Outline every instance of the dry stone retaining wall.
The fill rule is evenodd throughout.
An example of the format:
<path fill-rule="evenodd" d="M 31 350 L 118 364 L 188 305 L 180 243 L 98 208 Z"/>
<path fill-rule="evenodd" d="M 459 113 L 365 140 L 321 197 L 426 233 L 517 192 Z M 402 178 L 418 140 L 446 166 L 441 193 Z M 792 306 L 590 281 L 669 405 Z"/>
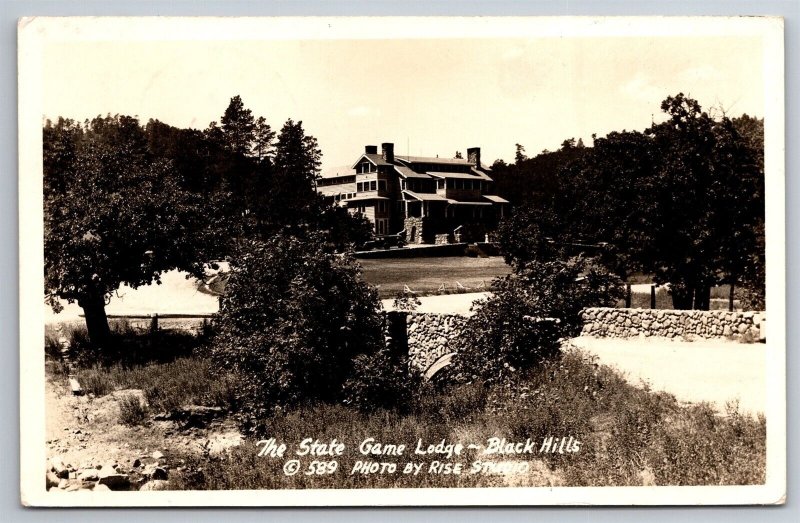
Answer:
<path fill-rule="evenodd" d="M 764 312 L 744 312 L 681 310 L 596 308 L 586 308 L 581 314 L 584 323 L 582 335 L 600 337 L 621 337 L 654 336 L 672 338 L 730 338 L 742 341 L 758 341 L 763 338 L 761 328 L 764 321 Z"/>
<path fill-rule="evenodd" d="M 409 362 L 411 367 L 424 372 L 440 358 L 452 352 L 449 342 L 455 338 L 462 330 L 467 320 L 466 316 L 451 314 L 413 313 L 407 313 L 406 321 Z"/>

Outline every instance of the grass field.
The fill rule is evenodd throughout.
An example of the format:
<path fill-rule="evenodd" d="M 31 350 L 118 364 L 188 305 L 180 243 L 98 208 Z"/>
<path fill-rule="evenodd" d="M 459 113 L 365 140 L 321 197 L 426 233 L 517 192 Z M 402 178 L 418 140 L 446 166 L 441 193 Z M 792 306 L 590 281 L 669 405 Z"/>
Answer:
<path fill-rule="evenodd" d="M 369 259 L 359 260 L 366 281 L 379 287 L 380 298 L 390 298 L 403 291 L 405 285 L 420 295 L 441 294 L 437 290 L 444 284 L 446 293 L 459 292 L 458 282 L 466 288 L 474 289 L 482 286 L 489 287 L 493 278 L 508 274 L 511 270 L 501 257 L 473 258 L 475 257 L 439 257 L 400 259 Z"/>

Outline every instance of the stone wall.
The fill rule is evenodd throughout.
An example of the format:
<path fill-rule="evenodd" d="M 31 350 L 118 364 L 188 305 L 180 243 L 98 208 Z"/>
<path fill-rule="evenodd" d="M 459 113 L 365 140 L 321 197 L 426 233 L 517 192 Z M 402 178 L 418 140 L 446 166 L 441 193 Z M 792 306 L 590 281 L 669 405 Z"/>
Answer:
<path fill-rule="evenodd" d="M 583 326 L 582 335 L 600 337 L 621 337 L 654 336 L 672 338 L 729 338 L 741 341 L 758 341 L 764 338 L 761 331 L 765 322 L 763 312 L 744 312 L 681 310 L 596 308 L 587 308 L 582 312 Z"/>
<path fill-rule="evenodd" d="M 428 232 L 425 226 L 425 220 L 420 217 L 409 217 L 404 220 L 404 225 L 406 241 L 409 244 L 419 244 L 426 243 L 428 236 Z"/>
<path fill-rule="evenodd" d="M 449 244 L 454 242 L 452 235 L 449 233 L 442 234 L 436 234 L 433 242 L 437 245 Z"/>
<path fill-rule="evenodd" d="M 467 320 L 466 316 L 451 314 L 417 313 L 407 313 L 406 319 L 407 333 L 407 343 L 410 367 L 424 372 L 440 358 L 452 352 L 452 347 L 448 344 L 463 328 Z"/>

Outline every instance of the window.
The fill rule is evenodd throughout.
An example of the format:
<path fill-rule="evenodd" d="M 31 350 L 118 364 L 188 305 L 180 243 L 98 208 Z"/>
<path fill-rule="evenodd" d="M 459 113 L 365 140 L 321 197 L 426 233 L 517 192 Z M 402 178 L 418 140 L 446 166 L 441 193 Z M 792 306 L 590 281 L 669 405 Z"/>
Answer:
<path fill-rule="evenodd" d="M 437 182 L 437 188 L 439 189 L 443 189 L 444 187 L 445 182 L 443 179 L 439 179 Z"/>
<path fill-rule="evenodd" d="M 362 182 L 358 182 L 357 185 L 357 190 L 358 192 L 362 192 L 364 190 L 363 188 L 363 184 Z"/>

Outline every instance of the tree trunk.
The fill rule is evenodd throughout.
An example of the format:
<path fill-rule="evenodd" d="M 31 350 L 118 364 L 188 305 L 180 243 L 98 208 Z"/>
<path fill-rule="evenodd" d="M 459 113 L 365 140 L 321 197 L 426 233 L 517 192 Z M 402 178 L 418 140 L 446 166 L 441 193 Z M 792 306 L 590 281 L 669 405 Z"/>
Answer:
<path fill-rule="evenodd" d="M 708 285 L 700 285 L 695 291 L 695 304 L 694 308 L 697 310 L 702 310 L 707 311 L 710 307 L 710 301 L 711 287 Z"/>
<path fill-rule="evenodd" d="M 693 305 L 694 292 L 693 288 L 682 285 L 670 284 L 670 293 L 672 297 L 673 308 L 679 310 L 691 310 Z"/>
<path fill-rule="evenodd" d="M 91 343 L 96 347 L 105 347 L 111 335 L 105 308 L 105 299 L 103 294 L 96 295 L 92 294 L 78 300 L 78 304 L 83 308 L 84 312 L 88 335 Z"/>

